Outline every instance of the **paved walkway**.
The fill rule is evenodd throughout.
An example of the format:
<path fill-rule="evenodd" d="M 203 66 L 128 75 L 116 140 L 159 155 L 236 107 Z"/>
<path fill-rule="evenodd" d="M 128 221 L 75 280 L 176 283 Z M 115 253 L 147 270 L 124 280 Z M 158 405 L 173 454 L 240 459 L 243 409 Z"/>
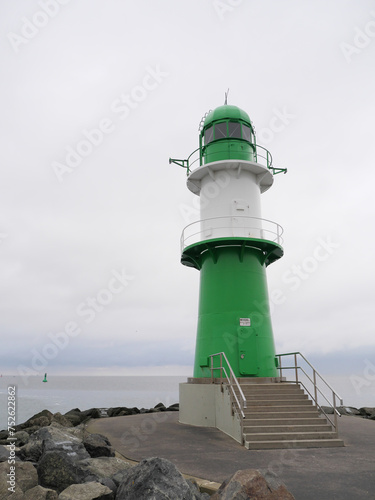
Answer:
<path fill-rule="evenodd" d="M 237 470 L 253 468 L 276 475 L 282 481 L 297 500 L 375 500 L 375 421 L 354 417 L 344 416 L 339 419 L 339 427 L 340 437 L 344 439 L 346 446 L 342 448 L 273 450 L 247 450 L 217 429 L 191 426 L 178 423 L 178 412 L 168 412 L 91 420 L 87 430 L 92 433 L 100 433 L 108 437 L 115 449 L 124 456 L 135 461 L 154 456 L 163 457 L 173 462 L 182 473 L 191 475 L 220 483 Z"/>

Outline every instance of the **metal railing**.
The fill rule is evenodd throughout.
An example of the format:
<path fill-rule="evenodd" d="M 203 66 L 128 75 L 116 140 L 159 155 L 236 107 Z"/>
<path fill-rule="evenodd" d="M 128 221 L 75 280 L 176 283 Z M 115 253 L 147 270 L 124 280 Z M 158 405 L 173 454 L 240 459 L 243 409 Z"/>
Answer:
<path fill-rule="evenodd" d="M 343 405 L 343 400 L 314 367 L 300 352 L 290 352 L 292 353 L 276 354 L 279 360 L 279 364 L 278 368 L 280 372 L 280 377 L 281 379 L 283 370 L 293 370 L 295 378 L 294 383 L 302 385 L 312 400 L 328 420 L 335 429 L 336 433 L 338 428 L 338 422 L 337 417 L 341 415 L 337 409 L 336 401 L 339 400 L 341 405 Z M 318 401 L 320 395 L 333 410 L 333 423 L 332 421 L 322 407 Z M 293 356 L 294 364 L 291 366 L 282 366 L 281 358 L 286 356 Z M 298 356 L 312 369 L 312 379 L 303 367 L 298 365 Z M 326 390 L 328 389 L 331 393 L 332 397 L 331 401 L 327 398 L 322 389 L 318 387 L 317 378 L 324 384 Z M 312 391 L 310 392 L 299 376 L 299 369 L 312 385 Z"/>
<path fill-rule="evenodd" d="M 220 379 L 220 383 L 222 391 L 223 389 L 224 377 L 227 382 L 230 395 L 231 403 L 232 407 L 232 411 L 235 411 L 239 414 L 241 422 L 241 433 L 243 436 L 243 420 L 245 417 L 244 409 L 248 408 L 247 407 L 246 399 L 242 390 L 236 377 L 224 352 L 220 352 L 209 356 L 211 359 L 210 365 L 211 375 L 211 380 L 213 384 L 215 380 L 214 373 L 215 369 L 220 371 L 220 377 L 215 377 Z M 220 361 L 220 366 L 214 367 L 214 357 L 219 357 Z M 226 369 L 223 365 L 223 357 L 229 370 L 229 377 Z M 239 395 L 238 397 L 234 387 L 235 385 L 238 390 Z"/>
<path fill-rule="evenodd" d="M 253 238 L 265 240 L 282 245 L 283 241 L 282 237 L 283 229 L 279 224 L 269 220 L 255 217 L 239 216 L 227 216 L 225 217 L 214 217 L 194 222 L 186 226 L 183 231 L 181 237 L 181 254 L 187 246 L 200 242 L 223 237 L 226 238 L 232 237 L 249 238 Z"/>
<path fill-rule="evenodd" d="M 206 153 L 207 146 L 202 146 L 202 148 L 199 147 L 195 150 L 185 159 L 169 158 L 169 164 L 174 163 L 186 169 L 188 176 L 192 171 L 194 165 L 194 168 L 210 163 L 212 161 L 208 161 L 211 156 L 215 158 L 219 155 L 228 155 L 228 159 L 243 159 L 244 151 L 240 147 L 237 149 L 228 149 L 228 147 L 210 152 Z M 272 155 L 265 147 L 256 144 L 249 143 L 252 148 L 252 153 L 254 158 L 254 162 L 260 164 L 273 172 L 273 174 L 282 173 L 280 172 L 286 173 L 287 169 L 273 167 L 272 162 Z M 236 156 L 240 156 L 240 158 L 236 158 Z M 222 140 L 228 140 L 226 138 Z"/>

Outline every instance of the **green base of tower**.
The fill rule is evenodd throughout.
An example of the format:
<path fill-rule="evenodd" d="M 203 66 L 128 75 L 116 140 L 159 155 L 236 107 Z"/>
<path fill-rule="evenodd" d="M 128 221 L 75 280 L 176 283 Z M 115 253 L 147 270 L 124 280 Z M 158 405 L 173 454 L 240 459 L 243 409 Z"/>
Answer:
<path fill-rule="evenodd" d="M 200 297 L 194 372 L 194 377 L 211 377 L 211 355 L 224 352 L 236 377 L 277 377 L 278 373 L 270 314 L 266 276 L 266 265 L 282 256 L 283 252 L 281 245 L 264 240 L 234 238 L 230 239 L 221 238 L 216 240 L 209 240 L 189 247 L 184 250 L 182 258 L 183 263 L 200 269 Z M 213 357 L 214 368 L 220 366 L 220 356 Z M 214 376 L 219 377 L 221 372 L 215 369 Z M 228 366 L 223 362 L 228 374 Z"/>

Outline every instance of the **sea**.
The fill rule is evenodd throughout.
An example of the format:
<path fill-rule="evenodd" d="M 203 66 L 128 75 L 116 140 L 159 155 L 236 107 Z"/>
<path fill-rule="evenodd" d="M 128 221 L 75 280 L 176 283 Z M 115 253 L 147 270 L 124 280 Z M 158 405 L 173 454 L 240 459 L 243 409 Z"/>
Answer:
<path fill-rule="evenodd" d="M 48 376 L 48 381 L 44 384 L 42 376 L 31 376 L 27 378 L 27 386 L 22 376 L 8 376 L 2 375 L 0 379 L 0 430 L 7 428 L 8 409 L 13 411 L 13 404 L 8 405 L 8 388 L 16 388 L 15 410 L 16 424 L 22 423 L 40 411 L 47 409 L 53 413 L 59 412 L 63 414 L 74 408 L 78 408 L 83 411 L 93 407 L 104 408 L 122 406 L 127 407 L 152 408 L 161 402 L 166 406 L 179 402 L 179 384 L 187 381 L 187 376 Z M 375 408 L 375 376 L 370 379 L 358 377 L 354 379 L 347 376 L 326 376 L 326 380 L 344 400 L 344 405 L 358 408 L 366 406 Z M 326 402 L 322 399 L 319 403 L 325 406 Z M 11 393 L 9 400 L 12 401 Z M 328 390 L 328 399 L 330 395 Z"/>
<path fill-rule="evenodd" d="M 59 412 L 63 414 L 74 408 L 78 408 L 82 411 L 93 407 L 105 408 L 122 406 L 126 407 L 151 408 L 161 402 L 167 407 L 179 401 L 179 383 L 188 381 L 186 376 L 48 376 L 47 382 L 43 383 L 43 377 L 37 376 L 31 376 L 27 378 L 27 386 L 21 376 L 8 376 L 2 375 L 0 379 L 0 430 L 7 428 L 8 412 L 13 410 L 13 404 L 8 405 L 8 391 L 9 393 L 9 402 L 13 400 L 11 396 L 13 386 L 16 392 L 15 407 L 16 424 L 22 423 L 45 408 L 53 413 Z"/>

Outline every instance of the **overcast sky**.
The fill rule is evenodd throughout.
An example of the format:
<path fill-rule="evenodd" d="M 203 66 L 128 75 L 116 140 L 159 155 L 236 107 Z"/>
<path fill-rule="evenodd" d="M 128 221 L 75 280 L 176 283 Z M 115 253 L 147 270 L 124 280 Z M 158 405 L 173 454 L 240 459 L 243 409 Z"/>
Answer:
<path fill-rule="evenodd" d="M 374 214 L 375 6 L 372 1 L 318 0 L 188 0 L 24 0 L 0 1 L 1 78 L 0 289 L 1 372 L 6 373 L 45 371 L 56 374 L 191 374 L 194 355 L 200 273 L 180 264 L 179 238 L 183 227 L 199 218 L 197 199 L 187 188 L 185 170 L 168 163 L 169 157 L 186 158 L 198 145 L 198 125 L 205 112 L 223 104 L 225 90 L 230 89 L 228 102 L 248 111 L 257 131 L 257 141 L 272 152 L 275 167 L 287 168 L 289 173 L 275 176 L 273 187 L 262 195 L 262 216 L 283 225 L 285 256 L 267 269 L 277 352 L 298 350 L 311 357 L 318 368 L 339 373 L 360 373 L 366 369 L 366 361 L 375 362 L 374 309 Z"/>

